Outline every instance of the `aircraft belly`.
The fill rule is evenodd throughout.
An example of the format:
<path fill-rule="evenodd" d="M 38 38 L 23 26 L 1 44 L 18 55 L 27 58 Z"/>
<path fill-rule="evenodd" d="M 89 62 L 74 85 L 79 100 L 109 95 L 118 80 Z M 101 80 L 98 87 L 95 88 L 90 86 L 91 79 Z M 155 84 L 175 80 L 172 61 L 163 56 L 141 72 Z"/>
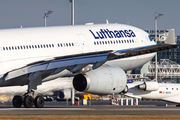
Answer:
<path fill-rule="evenodd" d="M 171 97 L 167 97 L 161 99 L 163 100 L 176 103 L 180 103 L 180 96 L 173 96 Z"/>

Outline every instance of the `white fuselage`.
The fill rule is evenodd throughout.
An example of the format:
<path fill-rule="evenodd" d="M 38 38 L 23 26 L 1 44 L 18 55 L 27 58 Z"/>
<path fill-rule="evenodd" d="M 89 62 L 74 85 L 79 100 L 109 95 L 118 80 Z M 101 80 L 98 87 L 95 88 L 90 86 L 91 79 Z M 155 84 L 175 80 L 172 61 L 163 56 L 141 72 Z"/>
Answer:
<path fill-rule="evenodd" d="M 154 41 L 150 41 L 147 33 L 140 29 L 131 26 L 118 24 L 107 24 L 105 28 L 104 25 L 82 26 L 50 27 L 32 28 L 14 29 L 0 30 L 0 67 L 1 65 L 0 73 L 1 75 L 6 73 L 9 71 L 26 66 L 34 62 L 50 60 L 56 57 L 61 57 L 85 53 L 91 53 L 95 52 L 112 50 L 114 51 L 124 49 L 135 48 L 143 46 L 151 45 L 155 44 Z M 154 55 L 154 54 L 148 54 L 124 59 L 120 60 L 110 61 L 106 63 L 111 65 L 122 67 L 125 71 L 142 65 L 146 62 L 150 60 Z M 113 38 L 109 38 L 106 33 L 107 38 L 101 39 L 95 39 L 93 35 L 90 31 L 91 30 L 95 36 L 98 36 L 97 32 L 101 29 L 116 30 L 131 30 L 135 33 L 136 37 L 129 37 Z M 124 42 L 119 43 L 119 40 Z"/>
<path fill-rule="evenodd" d="M 139 89 L 135 86 L 142 84 L 144 82 L 136 82 L 127 84 L 128 86 L 128 93 L 125 94 L 125 95 L 136 98 L 148 99 L 152 99 L 161 100 L 177 103 L 180 103 L 180 84 L 166 83 L 158 83 L 159 89 L 154 91 L 145 91 L 141 89 Z"/>

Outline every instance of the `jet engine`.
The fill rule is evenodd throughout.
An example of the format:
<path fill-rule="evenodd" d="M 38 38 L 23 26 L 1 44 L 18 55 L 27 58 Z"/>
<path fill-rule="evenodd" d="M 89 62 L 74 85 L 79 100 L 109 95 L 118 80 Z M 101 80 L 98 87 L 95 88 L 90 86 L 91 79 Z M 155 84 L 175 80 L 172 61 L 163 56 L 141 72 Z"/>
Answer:
<path fill-rule="evenodd" d="M 127 81 L 126 75 L 124 71 L 121 68 L 113 66 L 104 66 L 106 67 L 101 67 L 94 70 L 88 72 L 84 75 L 80 74 L 76 75 L 73 80 L 73 85 L 75 89 L 75 90 L 79 91 L 84 92 L 95 94 L 99 94 L 103 95 L 115 93 L 119 93 L 123 90 L 125 89 Z"/>
<path fill-rule="evenodd" d="M 137 86 L 139 90 L 140 89 L 141 89 L 145 91 L 155 91 L 159 89 L 158 83 L 156 82 L 145 82 L 142 84 Z"/>
<path fill-rule="evenodd" d="M 62 99 L 67 99 L 71 98 L 71 89 L 63 89 L 65 90 L 61 90 L 59 93 L 59 97 Z"/>

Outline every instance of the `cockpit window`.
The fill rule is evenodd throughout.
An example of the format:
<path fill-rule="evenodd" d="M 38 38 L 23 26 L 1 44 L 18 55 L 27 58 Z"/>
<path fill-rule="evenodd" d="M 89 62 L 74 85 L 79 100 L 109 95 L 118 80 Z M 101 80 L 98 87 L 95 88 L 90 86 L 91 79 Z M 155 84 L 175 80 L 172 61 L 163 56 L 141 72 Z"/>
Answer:
<path fill-rule="evenodd" d="M 152 38 L 149 36 L 151 35 L 148 36 L 150 41 L 152 41 Z"/>

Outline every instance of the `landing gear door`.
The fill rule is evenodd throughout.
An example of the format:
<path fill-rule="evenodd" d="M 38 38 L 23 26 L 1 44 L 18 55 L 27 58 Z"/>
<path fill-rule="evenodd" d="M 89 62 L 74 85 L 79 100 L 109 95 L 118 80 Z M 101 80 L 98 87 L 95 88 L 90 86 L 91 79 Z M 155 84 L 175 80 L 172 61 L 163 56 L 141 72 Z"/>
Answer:
<path fill-rule="evenodd" d="M 85 53 L 89 52 L 89 49 L 86 37 L 82 34 L 78 34 L 78 36 L 81 42 L 82 49 L 82 53 Z"/>

